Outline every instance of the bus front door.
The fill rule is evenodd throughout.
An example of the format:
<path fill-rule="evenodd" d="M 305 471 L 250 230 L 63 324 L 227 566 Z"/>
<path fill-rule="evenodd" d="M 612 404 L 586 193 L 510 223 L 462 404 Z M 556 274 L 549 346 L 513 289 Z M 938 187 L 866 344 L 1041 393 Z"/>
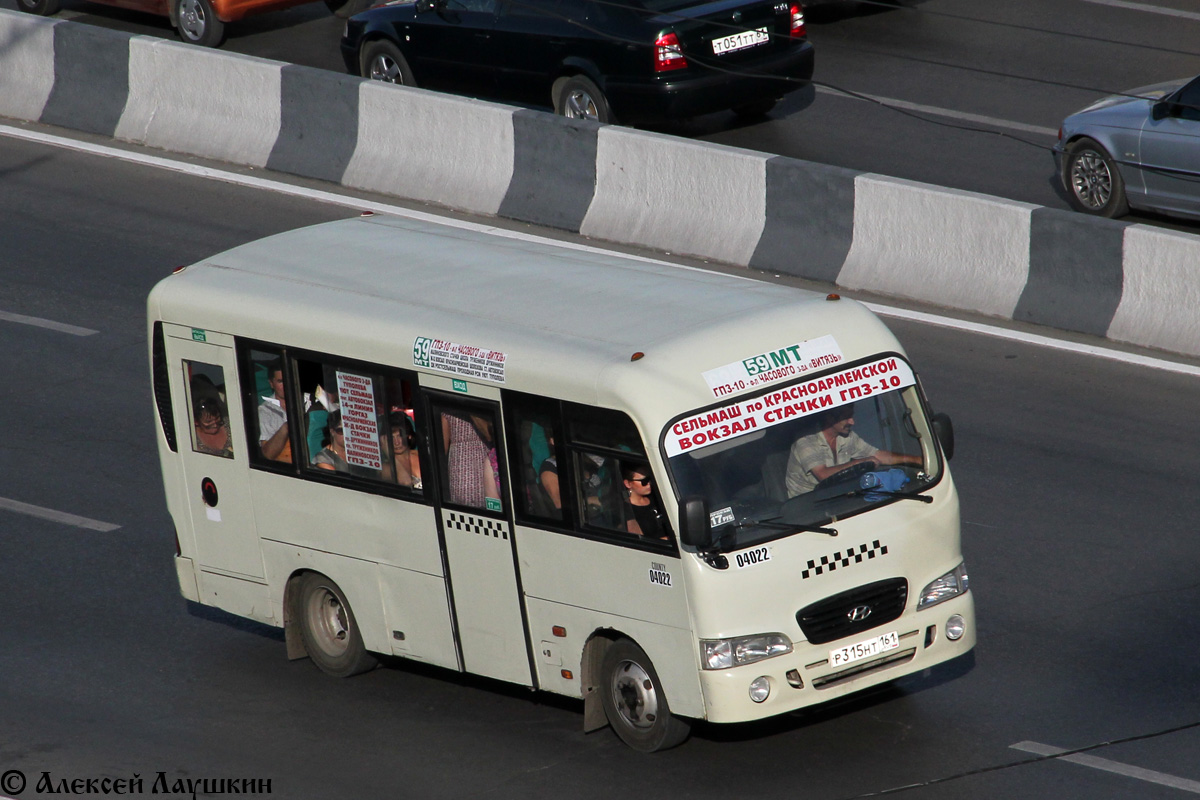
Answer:
<path fill-rule="evenodd" d="M 437 444 L 435 448 L 439 466 L 439 510 L 454 614 L 463 666 L 467 672 L 518 684 L 533 685 L 518 575 L 514 537 L 499 476 L 503 474 L 503 456 L 496 402 L 470 401 L 437 395 L 431 397 L 431 420 Z"/>
<path fill-rule="evenodd" d="M 195 539 L 198 568 L 256 578 L 264 577 L 263 561 L 254 521 L 246 477 L 248 465 L 240 395 L 237 385 L 233 338 L 227 334 L 170 324 L 163 324 L 177 434 L 177 444 L 184 472 L 189 515 Z"/>

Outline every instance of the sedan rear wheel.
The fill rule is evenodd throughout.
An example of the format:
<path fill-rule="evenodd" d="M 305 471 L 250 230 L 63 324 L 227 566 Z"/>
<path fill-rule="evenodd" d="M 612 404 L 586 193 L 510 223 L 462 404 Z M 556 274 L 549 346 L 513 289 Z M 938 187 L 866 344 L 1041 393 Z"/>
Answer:
<path fill-rule="evenodd" d="M 575 119 L 588 119 L 603 123 L 615 122 L 615 118 L 603 93 L 596 84 L 584 76 L 577 75 L 557 81 L 554 102 L 555 113 L 565 117 Z"/>
<path fill-rule="evenodd" d="M 43 16 L 53 16 L 59 9 L 60 5 L 58 0 L 17 0 L 17 6 L 18 10 L 28 13 Z"/>
<path fill-rule="evenodd" d="M 1113 218 L 1125 215 L 1129 210 L 1122 177 L 1115 162 L 1105 149 L 1092 139 L 1082 138 L 1070 144 L 1066 150 L 1062 179 L 1073 206 L 1081 211 L 1099 216 Z"/>
<path fill-rule="evenodd" d="M 218 18 L 209 0 L 176 0 L 176 6 L 179 35 L 184 42 L 207 47 L 218 47 L 224 39 L 224 23 Z"/>
<path fill-rule="evenodd" d="M 360 72 L 362 77 L 412 87 L 416 86 L 411 70 L 404 56 L 392 42 L 384 40 L 378 40 L 368 43 L 361 52 L 360 61 Z"/>

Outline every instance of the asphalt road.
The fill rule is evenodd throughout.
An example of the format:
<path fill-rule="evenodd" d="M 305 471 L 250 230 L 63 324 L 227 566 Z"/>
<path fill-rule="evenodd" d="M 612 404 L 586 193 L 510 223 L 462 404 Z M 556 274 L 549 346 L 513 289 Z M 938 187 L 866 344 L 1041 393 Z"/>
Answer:
<path fill-rule="evenodd" d="M 744 125 L 730 113 L 714 114 L 665 129 L 674 134 L 1058 208 L 1068 207 L 1055 175 L 1050 150 L 1062 118 L 1105 94 L 1200 73 L 1200 9 L 1193 0 L 1005 0 L 823 0 L 807 7 L 807 28 L 816 48 L 816 92 L 789 96 L 766 120 Z M 248 19 L 230 27 L 226 50 L 340 72 L 345 70 L 337 47 L 344 24 L 317 2 Z M 64 0 L 60 17 L 144 35 L 175 38 L 166 19 L 73 0 Z M 1200 226 L 1137 214 L 1129 219 L 1196 232 Z M 0 8 L 15 8 L 15 0 L 0 0 Z"/>
<path fill-rule="evenodd" d="M 1194 610 L 1200 603 L 1200 542 L 1187 504 L 1200 493 L 1197 377 L 937 326 L 890 320 L 912 356 L 936 408 L 953 415 L 959 444 L 953 470 L 962 497 L 964 546 L 977 606 L 980 641 L 974 656 L 852 702 L 749 726 L 702 726 L 684 747 L 650 757 L 629 751 L 607 730 L 583 735 L 579 705 L 399 661 L 345 682 L 327 678 L 306 661 L 288 662 L 279 632 L 191 608 L 178 595 L 172 562 L 174 545 L 157 466 L 145 339 L 145 295 L 171 268 L 274 231 L 353 214 L 353 210 L 0 137 L 0 377 L 4 423 L 0 459 L 0 546 L 6 598 L 0 627 L 0 795 L 30 799 L 39 780 L 142 779 L 146 795 L 157 778 L 270 779 L 272 796 L 284 798 L 462 798 L 757 797 L 838 800 L 892 793 L 908 798 L 1163 800 L 1200 793 L 1200 624 Z M 1037 758 L 1046 748 L 1090 749 L 1076 761 Z"/>

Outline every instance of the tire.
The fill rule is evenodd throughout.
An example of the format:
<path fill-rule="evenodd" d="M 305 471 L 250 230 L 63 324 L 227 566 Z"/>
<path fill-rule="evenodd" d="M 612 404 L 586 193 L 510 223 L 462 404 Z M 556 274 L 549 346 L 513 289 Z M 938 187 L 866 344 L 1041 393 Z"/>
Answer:
<path fill-rule="evenodd" d="M 602 701 L 606 717 L 616 734 L 630 747 L 641 752 L 656 752 L 674 747 L 685 741 L 690 733 L 690 724 L 671 713 L 656 672 L 649 658 L 638 646 L 628 639 L 620 639 L 611 644 L 605 654 L 602 667 Z"/>
<path fill-rule="evenodd" d="M 1117 165 L 1104 148 L 1092 139 L 1082 138 L 1070 143 L 1066 148 L 1061 179 L 1072 206 L 1082 212 L 1104 217 L 1115 218 L 1127 214 L 1129 210 L 1123 179 Z"/>
<path fill-rule="evenodd" d="M 413 87 L 417 85 L 407 61 L 396 45 L 386 40 L 376 40 L 368 43 L 362 48 L 359 61 L 361 76 L 369 79 Z"/>
<path fill-rule="evenodd" d="M 176 20 L 179 37 L 186 43 L 204 47 L 217 47 L 223 42 L 225 34 L 225 25 L 217 16 L 209 0 L 175 0 Z"/>
<path fill-rule="evenodd" d="M 345 678 L 371 670 L 376 666 L 378 660 L 366 650 L 354 616 L 344 594 L 334 582 L 319 573 L 307 573 L 300 579 L 296 588 L 294 609 L 306 652 L 319 669 L 334 677 Z"/>
<path fill-rule="evenodd" d="M 732 108 L 733 113 L 741 118 L 750 119 L 760 118 L 765 116 L 778 104 L 778 99 L 771 99 L 752 102 L 739 105 Z"/>
<path fill-rule="evenodd" d="M 596 84 L 584 76 L 575 75 L 555 83 L 554 109 L 556 114 L 573 119 L 588 119 L 603 123 L 615 123 L 615 118 L 603 93 Z"/>
<path fill-rule="evenodd" d="M 51 16 L 57 13 L 60 7 L 59 0 L 17 0 L 17 9 L 23 12 L 40 16 Z"/>

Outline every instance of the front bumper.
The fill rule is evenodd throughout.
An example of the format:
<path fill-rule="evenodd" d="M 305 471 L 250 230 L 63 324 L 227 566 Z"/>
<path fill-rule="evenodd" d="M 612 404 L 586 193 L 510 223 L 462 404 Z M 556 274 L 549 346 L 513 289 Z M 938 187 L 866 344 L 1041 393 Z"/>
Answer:
<path fill-rule="evenodd" d="M 700 678 L 708 721 L 720 723 L 746 722 L 771 717 L 828 701 L 923 670 L 966 654 L 976 643 L 973 595 L 968 593 L 919 612 L 910 612 L 888 624 L 848 640 L 819 645 L 797 642 L 792 653 L 724 671 L 701 671 Z M 900 648 L 841 667 L 831 667 L 827 661 L 830 650 L 869 638 L 872 634 L 894 630 L 899 633 Z M 771 685 L 770 694 L 764 702 L 756 703 L 749 696 L 750 683 L 761 676 L 766 677 Z M 960 639 L 952 642 L 945 634 L 946 621 L 955 614 L 965 620 L 965 632 Z"/>

